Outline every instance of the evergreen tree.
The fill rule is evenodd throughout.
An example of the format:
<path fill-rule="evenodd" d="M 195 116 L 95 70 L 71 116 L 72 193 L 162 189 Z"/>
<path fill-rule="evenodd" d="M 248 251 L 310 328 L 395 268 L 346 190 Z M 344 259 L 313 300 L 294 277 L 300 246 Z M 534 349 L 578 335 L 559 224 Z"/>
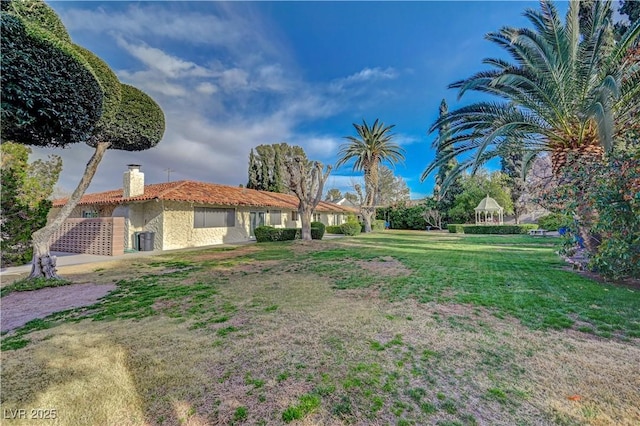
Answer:
<path fill-rule="evenodd" d="M 47 215 L 51 207 L 51 201 L 44 199 L 40 199 L 31 206 L 29 199 L 24 197 L 24 186 L 28 175 L 27 152 L 25 149 L 20 157 L 6 163 L 3 155 L 3 165 L 0 176 L 2 188 L 0 195 L 0 262 L 2 267 L 27 264 L 33 256 L 33 247 L 31 243 L 31 233 L 33 229 L 38 229 L 44 226 L 47 220 Z"/>
<path fill-rule="evenodd" d="M 246 187 L 250 189 L 257 189 L 258 184 L 258 180 L 259 168 L 253 149 L 251 149 L 249 157 L 249 167 L 248 169 L 249 173 L 248 182 Z"/>
<path fill-rule="evenodd" d="M 289 192 L 289 175 L 285 163 L 295 157 L 300 157 L 306 161 L 306 155 L 303 149 L 298 146 L 290 146 L 284 142 L 277 144 L 266 144 L 260 145 L 251 150 L 249 157 L 249 180 L 246 188 L 284 193 Z"/>

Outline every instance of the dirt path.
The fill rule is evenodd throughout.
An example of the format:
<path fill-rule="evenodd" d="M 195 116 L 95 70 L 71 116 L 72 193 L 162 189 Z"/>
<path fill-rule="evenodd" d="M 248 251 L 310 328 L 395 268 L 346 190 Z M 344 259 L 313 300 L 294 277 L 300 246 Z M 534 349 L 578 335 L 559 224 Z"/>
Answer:
<path fill-rule="evenodd" d="M 99 285 L 93 284 L 75 284 L 61 287 L 46 288 L 33 291 L 15 292 L 3 297 L 0 302 L 0 323 L 2 332 L 12 330 L 21 326 L 34 319 L 43 318 L 55 312 L 90 305 L 94 303 L 117 287 L 112 284 Z"/>

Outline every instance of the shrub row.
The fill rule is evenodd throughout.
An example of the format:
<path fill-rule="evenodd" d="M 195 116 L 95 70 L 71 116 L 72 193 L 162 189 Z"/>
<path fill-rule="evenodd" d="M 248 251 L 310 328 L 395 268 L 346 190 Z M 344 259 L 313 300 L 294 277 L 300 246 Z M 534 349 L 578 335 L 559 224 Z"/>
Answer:
<path fill-rule="evenodd" d="M 503 225 L 473 225 L 449 224 L 448 229 L 450 233 L 482 234 L 526 234 L 531 230 L 538 229 L 538 225 L 536 224 Z"/>
<path fill-rule="evenodd" d="M 325 226 L 322 222 L 311 222 L 310 227 L 311 225 L 311 235 L 312 239 L 315 239 L 320 240 L 323 238 L 325 231 L 326 227 Z"/>
<path fill-rule="evenodd" d="M 301 229 L 297 228 L 275 228 L 271 226 L 258 226 L 254 231 L 255 236 L 257 242 L 285 241 L 293 240 L 301 238 Z"/>
<path fill-rule="evenodd" d="M 556 231 L 562 227 L 568 227 L 572 224 L 573 220 L 569 216 L 556 213 L 552 213 L 545 216 L 540 217 L 537 222 L 540 228 L 550 231 Z"/>
<path fill-rule="evenodd" d="M 277 228 L 270 226 L 259 226 L 254 231 L 257 242 L 288 241 L 302 238 L 301 237 L 301 228 Z M 320 222 L 311 222 L 311 233 L 312 239 L 322 239 L 325 232 L 325 225 Z"/>
<path fill-rule="evenodd" d="M 448 223 L 447 228 L 449 231 L 449 233 L 464 233 L 464 226 L 466 225 L 458 224 L 449 224 Z"/>
<path fill-rule="evenodd" d="M 331 234 L 341 234 L 343 233 L 340 225 L 329 225 L 331 226 L 326 226 L 326 230 L 325 228 L 326 233 Z"/>
<path fill-rule="evenodd" d="M 372 223 L 372 231 L 384 231 L 385 229 L 385 220 L 374 220 Z"/>
<path fill-rule="evenodd" d="M 361 224 L 357 222 L 348 222 L 341 225 L 340 226 L 341 230 L 343 234 L 349 236 L 353 236 L 357 235 L 361 233 Z"/>

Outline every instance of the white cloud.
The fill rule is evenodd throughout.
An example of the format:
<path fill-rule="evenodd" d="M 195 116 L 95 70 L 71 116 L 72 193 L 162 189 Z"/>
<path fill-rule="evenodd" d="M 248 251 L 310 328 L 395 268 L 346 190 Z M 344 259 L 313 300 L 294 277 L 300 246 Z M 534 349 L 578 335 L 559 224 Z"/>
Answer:
<path fill-rule="evenodd" d="M 343 91 L 347 89 L 354 90 L 354 86 L 364 83 L 382 80 L 392 80 L 398 78 L 398 72 L 394 69 L 390 67 L 384 69 L 377 67 L 375 68 L 365 68 L 358 72 L 343 78 L 336 79 L 331 83 L 330 88 L 332 91 L 339 92 Z M 363 88 L 359 90 L 366 90 Z"/>
<path fill-rule="evenodd" d="M 151 69 L 159 71 L 167 77 L 175 79 L 185 77 L 204 77 L 213 76 L 212 72 L 192 62 L 183 60 L 177 57 L 170 55 L 159 49 L 142 44 L 135 45 L 127 42 L 122 38 L 117 38 L 117 43 L 129 53 Z"/>
<path fill-rule="evenodd" d="M 343 79 L 347 82 L 356 82 L 371 81 L 387 79 L 395 79 L 398 75 L 396 71 L 391 67 L 384 69 L 378 67 L 374 68 L 366 68 Z"/>
<path fill-rule="evenodd" d="M 353 106 L 352 99 L 364 100 L 374 95 L 366 91 L 350 90 L 337 93 L 332 89 L 334 82 L 312 84 L 304 81 L 295 73 L 296 67 L 287 66 L 289 60 L 270 31 L 265 31 L 259 19 L 237 11 L 251 6 L 208 2 L 201 7 L 221 9 L 221 14 L 171 13 L 172 8 L 181 8 L 180 3 L 141 4 L 126 7 L 124 12 L 87 11 L 76 9 L 65 10 L 62 15 L 69 31 L 88 31 L 116 41 L 115 46 L 122 50 L 111 55 L 129 54 L 140 62 L 117 71 L 118 78 L 149 93 L 162 106 L 166 119 L 166 132 L 162 141 L 153 149 L 140 152 L 108 151 L 89 189 L 93 192 L 122 187 L 122 174 L 130 162 L 142 164 L 147 183 L 166 181 L 168 167 L 172 170 L 172 179 L 191 179 L 235 185 L 246 182 L 249 150 L 256 145 L 283 142 L 302 146 L 310 158 L 330 163 L 343 140 L 340 136 L 298 130 L 300 125 L 333 116 Z M 60 185 L 66 189 L 74 189 L 92 150 L 85 145 L 57 152 L 63 156 L 64 166 Z M 367 68 L 338 81 L 355 86 L 369 81 L 397 78 L 397 72 L 391 68 Z M 197 44 L 215 46 L 210 57 L 189 56 L 188 51 Z M 338 176 L 330 178 L 346 192 L 359 177 Z M 176 49 L 176 41 L 171 44 L 174 50 L 170 51 L 165 39 L 181 41 L 185 51 Z"/>
<path fill-rule="evenodd" d="M 248 78 L 249 76 L 247 72 L 241 69 L 233 68 L 234 69 L 229 69 L 222 72 L 220 78 L 220 84 L 223 89 L 230 91 L 246 88 L 248 87 Z"/>
<path fill-rule="evenodd" d="M 199 83 L 195 90 L 202 94 L 209 95 L 213 94 L 217 92 L 218 92 L 218 87 L 215 85 L 211 83 L 207 82 Z"/>

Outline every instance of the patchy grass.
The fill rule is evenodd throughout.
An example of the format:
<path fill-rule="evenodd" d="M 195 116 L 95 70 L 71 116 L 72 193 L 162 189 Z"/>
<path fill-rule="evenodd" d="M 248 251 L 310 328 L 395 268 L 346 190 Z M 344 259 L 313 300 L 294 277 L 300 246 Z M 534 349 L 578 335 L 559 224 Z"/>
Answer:
<path fill-rule="evenodd" d="M 41 278 L 35 279 L 20 279 L 0 288 L 0 298 L 13 292 L 20 291 L 31 291 L 46 288 L 63 286 L 72 284 L 71 281 L 64 279 L 57 279 L 53 280 Z"/>
<path fill-rule="evenodd" d="M 1 410 L 56 408 L 59 424 L 201 425 L 216 424 L 348 424 L 465 425 L 488 424 L 637 425 L 640 421 L 640 372 L 640 343 L 632 334 L 638 327 L 639 294 L 628 289 L 599 284 L 562 270 L 549 239 L 428 234 L 421 232 L 389 232 L 310 244 L 278 243 L 225 252 L 197 251 L 166 255 L 132 265 L 107 265 L 97 280 L 117 280 L 118 290 L 94 306 L 51 316 L 2 337 L 3 351 Z M 394 268 L 394 274 L 379 274 L 383 260 Z M 69 276 L 74 281 L 87 278 L 82 271 Z M 8 424 L 31 424 L 27 421 L 3 419 Z M 540 302 L 537 313 L 530 305 Z M 6 340 L 15 347 L 4 348 Z"/>

